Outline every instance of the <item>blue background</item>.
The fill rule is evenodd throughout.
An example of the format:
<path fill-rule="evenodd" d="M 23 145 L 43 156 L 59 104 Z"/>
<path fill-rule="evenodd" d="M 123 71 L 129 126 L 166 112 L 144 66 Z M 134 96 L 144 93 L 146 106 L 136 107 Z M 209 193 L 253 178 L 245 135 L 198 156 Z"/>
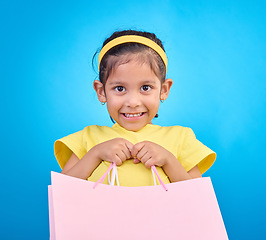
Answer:
<path fill-rule="evenodd" d="M 0 239 L 36 239 L 40 240 L 49 238 L 47 187 L 50 182 L 50 171 L 60 171 L 53 152 L 53 144 L 56 139 L 79 130 L 90 124 L 111 125 L 105 106 L 101 106 L 92 87 L 93 80 L 97 78 L 97 73 L 92 69 L 91 60 L 94 53 L 114 30 L 128 28 L 154 32 L 163 40 L 169 61 L 168 76 L 174 80 L 174 85 L 167 101 L 161 105 L 158 119 L 153 123 L 163 125 L 180 125 L 192 127 L 198 139 L 217 152 L 218 157 L 214 165 L 204 176 L 211 176 L 226 227 L 230 239 L 265 239 L 265 195 L 265 129 L 266 27 L 266 1 L 178 1 L 174 0 L 150 1 L 137 0 L 133 1 L 28 1 L 15 1 L 0 1 L 0 31 L 1 125 L 1 210 Z"/>

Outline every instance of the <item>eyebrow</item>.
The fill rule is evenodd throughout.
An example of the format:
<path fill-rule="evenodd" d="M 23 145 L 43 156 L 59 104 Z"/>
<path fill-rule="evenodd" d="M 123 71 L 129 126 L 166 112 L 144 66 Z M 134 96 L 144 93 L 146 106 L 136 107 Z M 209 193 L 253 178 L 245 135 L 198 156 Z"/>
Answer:
<path fill-rule="evenodd" d="M 110 85 L 121 85 L 125 83 L 123 82 L 118 81 L 110 83 Z"/>
<path fill-rule="evenodd" d="M 156 81 L 152 80 L 146 80 L 141 82 L 143 83 L 141 84 L 155 84 Z"/>
<path fill-rule="evenodd" d="M 142 84 L 140 85 L 151 84 L 155 84 L 155 81 L 153 80 L 146 80 L 139 82 Z M 110 83 L 110 85 L 121 85 L 125 84 L 125 82 L 117 81 Z"/>

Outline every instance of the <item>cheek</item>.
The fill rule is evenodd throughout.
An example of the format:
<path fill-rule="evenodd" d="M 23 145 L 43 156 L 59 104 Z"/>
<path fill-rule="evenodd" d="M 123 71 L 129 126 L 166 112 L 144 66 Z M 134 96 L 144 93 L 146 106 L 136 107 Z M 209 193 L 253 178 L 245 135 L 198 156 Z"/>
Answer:
<path fill-rule="evenodd" d="M 120 103 L 119 99 L 118 99 L 114 97 L 107 99 L 107 107 L 109 112 L 116 111 L 121 107 L 121 103 Z"/>
<path fill-rule="evenodd" d="M 154 97 L 147 99 L 146 103 L 147 107 L 153 108 L 154 110 L 158 110 L 160 103 L 160 98 L 159 100 L 158 96 L 154 96 Z"/>
<path fill-rule="evenodd" d="M 160 94 L 158 93 L 156 94 L 154 94 L 147 99 L 147 101 L 154 105 L 155 105 L 159 104 L 160 100 Z"/>

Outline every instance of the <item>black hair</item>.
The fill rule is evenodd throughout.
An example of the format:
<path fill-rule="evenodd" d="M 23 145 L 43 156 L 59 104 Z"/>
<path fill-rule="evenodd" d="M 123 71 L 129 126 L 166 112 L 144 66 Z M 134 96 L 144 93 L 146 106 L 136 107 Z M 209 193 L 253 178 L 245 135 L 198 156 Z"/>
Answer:
<path fill-rule="evenodd" d="M 99 80 L 105 85 L 108 78 L 111 73 L 118 65 L 129 62 L 132 58 L 132 54 L 134 54 L 138 61 L 142 61 L 144 63 L 148 63 L 156 75 L 161 81 L 163 83 L 166 77 L 166 68 L 164 63 L 159 54 L 148 46 L 138 43 L 130 42 L 128 43 L 124 43 L 116 46 L 110 49 L 103 57 L 100 64 L 99 76 Z M 122 31 L 117 31 L 113 33 L 110 37 L 105 40 L 102 46 L 103 47 L 109 42 L 114 39 L 121 36 L 130 35 L 136 35 L 145 37 L 150 39 L 156 43 L 165 51 L 162 43 L 160 39 L 153 33 L 143 31 L 129 30 L 124 30 Z M 99 51 L 99 50 L 94 54 L 93 59 L 94 59 Z M 122 59 L 121 56 L 125 56 Z"/>

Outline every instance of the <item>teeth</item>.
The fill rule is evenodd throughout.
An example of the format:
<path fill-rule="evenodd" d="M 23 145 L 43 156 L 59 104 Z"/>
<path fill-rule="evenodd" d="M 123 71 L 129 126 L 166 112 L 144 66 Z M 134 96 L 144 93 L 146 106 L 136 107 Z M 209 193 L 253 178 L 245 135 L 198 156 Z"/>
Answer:
<path fill-rule="evenodd" d="M 129 114 L 126 113 L 124 114 L 127 118 L 138 117 L 142 115 L 142 113 L 134 114 Z"/>

